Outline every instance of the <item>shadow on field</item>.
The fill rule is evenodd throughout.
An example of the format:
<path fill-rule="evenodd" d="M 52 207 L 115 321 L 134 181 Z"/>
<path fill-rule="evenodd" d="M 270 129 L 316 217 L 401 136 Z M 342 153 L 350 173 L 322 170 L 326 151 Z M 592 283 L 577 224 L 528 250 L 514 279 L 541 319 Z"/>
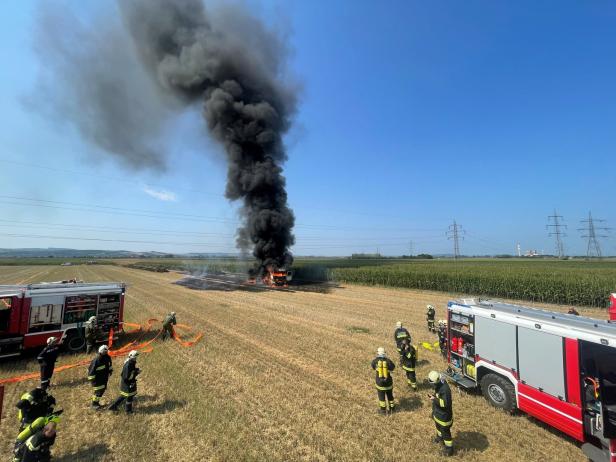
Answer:
<path fill-rule="evenodd" d="M 421 399 L 417 396 L 410 397 L 404 397 L 399 400 L 399 409 L 402 411 L 413 411 L 423 407 L 423 403 Z"/>
<path fill-rule="evenodd" d="M 54 457 L 53 460 L 56 462 L 65 462 L 86 461 L 94 462 L 104 460 L 104 456 L 108 455 L 110 452 L 106 444 L 95 444 L 95 445 L 87 447 L 82 448 L 73 453 L 63 455 L 58 457 Z"/>
<path fill-rule="evenodd" d="M 50 391 L 53 395 L 53 389 L 67 388 L 71 388 L 71 387 L 83 385 L 89 382 L 86 376 L 66 381 L 55 383 L 52 378 L 52 386 Z M 59 380 L 62 376 L 58 376 Z M 55 374 L 54 377 L 55 379 Z"/>
<path fill-rule="evenodd" d="M 174 399 L 167 400 L 157 403 L 150 404 L 140 405 L 140 401 L 142 402 L 153 401 L 151 400 L 145 400 L 141 399 L 137 401 L 136 412 L 143 414 L 162 414 L 176 410 L 176 409 L 185 407 L 188 401 L 182 400 L 172 400 Z"/>
<path fill-rule="evenodd" d="M 457 451 L 475 451 L 482 452 L 486 450 L 489 446 L 489 442 L 487 436 L 482 433 L 474 431 L 464 431 L 458 432 L 454 435 L 455 446 L 457 447 Z"/>

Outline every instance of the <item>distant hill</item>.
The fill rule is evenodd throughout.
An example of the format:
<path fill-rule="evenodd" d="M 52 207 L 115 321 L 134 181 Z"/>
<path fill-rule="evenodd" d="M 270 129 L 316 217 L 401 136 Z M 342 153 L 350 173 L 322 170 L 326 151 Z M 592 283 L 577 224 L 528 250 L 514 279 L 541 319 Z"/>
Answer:
<path fill-rule="evenodd" d="M 188 258 L 202 258 L 225 257 L 235 256 L 234 254 L 224 253 L 202 253 L 172 254 L 161 252 L 152 251 L 148 252 L 137 252 L 122 250 L 82 250 L 66 248 L 26 248 L 6 249 L 0 248 L 0 258 L 167 258 L 181 257 Z"/>

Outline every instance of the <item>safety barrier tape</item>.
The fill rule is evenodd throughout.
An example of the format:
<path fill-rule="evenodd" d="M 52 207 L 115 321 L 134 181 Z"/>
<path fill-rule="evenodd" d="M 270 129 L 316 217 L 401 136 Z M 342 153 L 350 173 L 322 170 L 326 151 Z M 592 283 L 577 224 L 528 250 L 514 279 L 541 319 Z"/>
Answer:
<path fill-rule="evenodd" d="M 113 333 L 111 330 L 108 339 L 109 355 L 113 357 L 127 355 L 131 350 L 136 350 L 142 353 L 148 353 L 153 351 L 152 343 L 161 335 L 163 331 L 162 327 L 152 339 L 142 342 L 140 341 L 146 333 L 152 330 L 153 323 L 162 321 L 153 318 L 148 320 L 145 327 L 139 324 L 124 322 L 124 327 L 129 327 L 133 329 L 125 333 L 131 334 L 142 331 L 142 335 L 136 340 L 125 345 L 115 350 L 111 349 L 113 345 Z M 32 379 L 40 378 L 40 372 L 26 374 L 7 378 L 0 379 L 0 385 L 11 383 L 16 383 Z M 189 341 L 182 340 L 178 334 L 173 330 L 173 337 L 178 343 L 184 347 L 191 347 L 203 337 L 203 333 L 198 333 L 193 340 Z M 81 366 L 90 365 L 91 359 L 86 359 L 75 363 L 58 366 L 54 370 L 54 374 L 66 370 Z M 177 327 L 188 332 L 193 332 L 193 327 L 178 323 Z"/>

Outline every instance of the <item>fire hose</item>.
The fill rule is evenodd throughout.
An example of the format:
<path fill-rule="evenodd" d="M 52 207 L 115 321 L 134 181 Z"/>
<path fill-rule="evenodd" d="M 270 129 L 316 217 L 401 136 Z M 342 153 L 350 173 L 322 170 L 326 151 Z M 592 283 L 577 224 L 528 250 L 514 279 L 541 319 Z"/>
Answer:
<path fill-rule="evenodd" d="M 140 324 L 124 322 L 124 326 L 132 328 L 128 333 L 133 333 L 142 332 L 138 339 L 127 344 L 115 350 L 111 349 L 113 345 L 113 330 L 110 330 L 108 341 L 109 353 L 110 357 L 122 356 L 126 355 L 132 350 L 137 350 L 143 353 L 148 353 L 154 350 L 151 344 L 162 334 L 162 327 L 152 339 L 142 342 L 141 341 L 144 335 L 152 329 L 152 325 L 156 322 L 162 322 L 157 319 L 149 319 L 144 327 Z M 40 377 L 40 373 L 37 372 L 0 379 L 0 386 L 5 384 L 16 383 Z M 183 340 L 174 328 L 173 337 L 182 347 L 191 347 L 203 337 L 203 333 L 199 332 L 191 341 Z M 74 363 L 62 365 L 55 368 L 54 373 L 59 372 L 81 366 L 88 365 L 92 359 L 86 359 Z M 190 326 L 178 323 L 177 327 L 190 333 L 194 329 Z"/>

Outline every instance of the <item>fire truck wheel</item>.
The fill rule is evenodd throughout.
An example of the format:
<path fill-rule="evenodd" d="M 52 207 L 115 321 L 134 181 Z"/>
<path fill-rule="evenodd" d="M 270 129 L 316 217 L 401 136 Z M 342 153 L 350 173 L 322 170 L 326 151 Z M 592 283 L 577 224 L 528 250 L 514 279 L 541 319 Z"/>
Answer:
<path fill-rule="evenodd" d="M 80 352 L 84 350 L 85 346 L 85 338 L 74 334 L 73 335 L 69 335 L 66 341 L 67 349 L 73 352 Z"/>
<path fill-rule="evenodd" d="M 515 388 L 508 379 L 496 374 L 486 374 L 481 380 L 481 387 L 484 397 L 494 406 L 509 412 L 512 412 L 515 408 Z"/>

